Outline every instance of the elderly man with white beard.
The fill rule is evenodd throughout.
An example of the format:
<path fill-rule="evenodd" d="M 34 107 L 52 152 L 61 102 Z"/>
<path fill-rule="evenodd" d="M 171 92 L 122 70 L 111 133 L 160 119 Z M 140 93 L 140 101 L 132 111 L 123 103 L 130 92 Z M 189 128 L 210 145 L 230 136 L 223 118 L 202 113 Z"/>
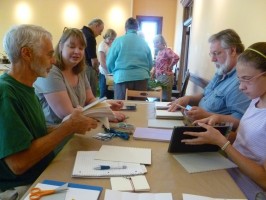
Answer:
<path fill-rule="evenodd" d="M 209 38 L 210 48 L 210 56 L 216 67 L 216 72 L 214 76 L 207 86 L 204 89 L 203 93 L 182 97 L 172 102 L 169 111 L 175 111 L 181 106 L 191 105 L 193 107 L 188 111 L 186 111 L 186 115 L 192 120 L 196 120 L 205 118 L 211 115 L 216 114 L 225 121 L 234 121 L 234 128 L 237 128 L 239 121 L 250 103 L 250 99 L 239 90 L 239 82 L 237 76 L 235 67 L 237 62 L 238 56 L 244 51 L 244 47 L 238 34 L 233 29 L 225 29 L 213 35 Z M 229 118 L 232 120 L 227 120 Z"/>

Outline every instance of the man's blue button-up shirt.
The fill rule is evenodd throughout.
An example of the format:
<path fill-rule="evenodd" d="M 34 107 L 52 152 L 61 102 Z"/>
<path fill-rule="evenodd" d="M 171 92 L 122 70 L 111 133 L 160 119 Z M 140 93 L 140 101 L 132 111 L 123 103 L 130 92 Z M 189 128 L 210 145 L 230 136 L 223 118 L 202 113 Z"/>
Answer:
<path fill-rule="evenodd" d="M 215 74 L 214 78 L 211 80 L 204 90 L 203 97 L 199 103 L 199 107 L 200 107 L 209 112 L 214 113 L 227 115 L 231 115 L 236 118 L 240 119 L 243 115 L 250 103 L 250 99 L 243 93 L 239 89 L 239 82 L 237 76 L 236 70 L 235 68 L 230 72 L 225 75 L 226 76 Z"/>

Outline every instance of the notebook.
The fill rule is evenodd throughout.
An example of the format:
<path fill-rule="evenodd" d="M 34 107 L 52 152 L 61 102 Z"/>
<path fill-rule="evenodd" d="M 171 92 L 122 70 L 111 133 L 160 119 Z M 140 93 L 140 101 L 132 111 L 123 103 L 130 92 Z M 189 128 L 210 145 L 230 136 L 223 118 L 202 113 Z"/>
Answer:
<path fill-rule="evenodd" d="M 185 135 L 182 133 L 187 132 L 202 132 L 206 131 L 206 129 L 202 127 L 198 126 L 181 126 L 179 127 L 174 127 L 173 131 L 169 145 L 168 150 L 169 153 L 186 152 L 211 152 L 220 150 L 219 146 L 215 145 L 208 144 L 198 145 L 185 145 L 187 144 L 181 142 L 182 139 L 187 139 L 196 138 L 194 137 L 189 135 Z M 224 135 L 226 135 L 230 130 L 231 132 L 232 125 L 229 123 L 224 125 L 214 126 L 217 129 Z"/>
<path fill-rule="evenodd" d="M 155 110 L 155 115 L 156 119 L 177 119 L 181 120 L 184 119 L 183 113 L 180 111 L 170 112 L 167 110 Z"/>
<path fill-rule="evenodd" d="M 112 177 L 110 178 L 112 190 L 126 191 L 131 192 L 138 192 L 149 191 L 150 189 L 150 187 L 145 176 L 143 175 L 138 175 L 136 176 L 118 177 Z"/>
<path fill-rule="evenodd" d="M 96 186 L 86 185 L 82 184 L 68 183 L 68 188 L 66 192 L 62 192 L 54 194 L 52 194 L 48 196 L 44 196 L 40 199 L 45 200 L 71 200 L 75 199 L 82 200 L 87 200 L 89 195 L 90 199 L 91 200 L 96 200 L 99 198 L 100 194 L 103 189 L 102 187 Z M 36 187 L 47 190 L 48 189 L 55 189 L 65 184 L 65 182 L 56 181 L 52 180 L 45 180 L 41 183 L 37 183 Z M 29 194 L 23 199 L 25 200 L 29 200 Z"/>
<path fill-rule="evenodd" d="M 137 127 L 134 132 L 133 137 L 134 139 L 139 140 L 147 140 L 156 141 L 169 142 L 171 137 L 172 131 L 173 130 L 167 129 L 163 129 L 149 128 L 145 128 Z"/>
<path fill-rule="evenodd" d="M 128 192 L 124 192 L 113 190 L 106 189 L 105 191 L 105 195 L 104 200 L 172 200 L 172 194 L 170 193 L 138 193 Z"/>
<path fill-rule="evenodd" d="M 102 145 L 98 153 L 96 154 L 95 159 L 102 160 L 117 161 L 124 162 L 137 163 L 150 165 L 151 163 L 151 149 L 147 148 L 127 147 L 120 146 Z"/>
<path fill-rule="evenodd" d="M 155 109 L 162 110 L 166 110 L 171 106 L 167 104 L 170 104 L 172 102 L 155 102 Z"/>
<path fill-rule="evenodd" d="M 237 165 L 233 163 L 233 162 L 226 158 L 218 152 L 202 152 L 198 153 L 193 153 L 181 154 L 173 155 L 176 160 L 190 173 L 192 173 L 210 171 L 222 169 L 233 168 L 237 167 Z"/>
<path fill-rule="evenodd" d="M 223 198 L 214 198 L 203 196 L 188 194 L 183 194 L 183 200 L 248 200 L 246 199 L 231 199 L 225 198 L 227 199 Z"/>
<path fill-rule="evenodd" d="M 91 178 L 100 178 L 114 176 L 126 176 L 143 174 L 147 172 L 147 171 L 144 165 L 140 165 L 139 163 L 132 163 L 118 162 L 110 161 L 96 160 L 94 159 L 98 151 L 78 151 L 76 157 L 72 173 L 72 177 Z M 126 169 L 118 169 L 102 170 L 98 170 L 94 168 L 101 165 L 116 166 L 126 166 Z"/>
<path fill-rule="evenodd" d="M 171 130 L 176 126 L 184 126 L 183 120 L 177 120 L 161 119 L 148 119 L 148 127 L 155 128 L 160 128 L 171 129 Z"/>

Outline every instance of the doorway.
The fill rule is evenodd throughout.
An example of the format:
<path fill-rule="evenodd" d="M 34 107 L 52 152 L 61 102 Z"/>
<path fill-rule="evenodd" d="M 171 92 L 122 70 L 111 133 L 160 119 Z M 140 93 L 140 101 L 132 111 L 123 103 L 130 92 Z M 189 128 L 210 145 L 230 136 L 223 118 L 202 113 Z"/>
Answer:
<path fill-rule="evenodd" d="M 142 35 L 148 44 L 151 50 L 154 59 L 156 53 L 154 50 L 153 40 L 156 35 L 162 33 L 162 27 L 163 17 L 151 16 L 141 16 L 137 15 L 136 18 L 138 20 L 139 24 L 140 30 L 139 30 Z"/>

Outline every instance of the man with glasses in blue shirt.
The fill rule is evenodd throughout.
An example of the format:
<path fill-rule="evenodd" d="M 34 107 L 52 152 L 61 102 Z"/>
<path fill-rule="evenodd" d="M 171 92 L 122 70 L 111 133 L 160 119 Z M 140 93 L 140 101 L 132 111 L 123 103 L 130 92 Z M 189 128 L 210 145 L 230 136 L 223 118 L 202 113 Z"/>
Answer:
<path fill-rule="evenodd" d="M 234 30 L 230 29 L 226 29 L 217 33 L 213 35 L 209 38 L 210 48 L 210 54 L 212 62 L 214 62 L 216 67 L 216 72 L 213 78 L 205 88 L 203 93 L 189 96 L 185 96 L 176 100 L 172 102 L 169 111 L 173 111 L 178 109 L 178 105 L 184 106 L 189 105 L 193 106 L 191 110 L 185 112 L 190 119 L 195 120 L 205 118 L 213 114 L 218 114 L 226 120 L 226 117 L 230 117 L 234 122 L 234 129 L 238 126 L 239 121 L 242 116 L 250 103 L 250 99 L 244 94 L 239 90 L 239 81 L 238 81 L 235 67 L 237 62 L 238 55 L 244 51 L 244 47 L 238 34 Z"/>

